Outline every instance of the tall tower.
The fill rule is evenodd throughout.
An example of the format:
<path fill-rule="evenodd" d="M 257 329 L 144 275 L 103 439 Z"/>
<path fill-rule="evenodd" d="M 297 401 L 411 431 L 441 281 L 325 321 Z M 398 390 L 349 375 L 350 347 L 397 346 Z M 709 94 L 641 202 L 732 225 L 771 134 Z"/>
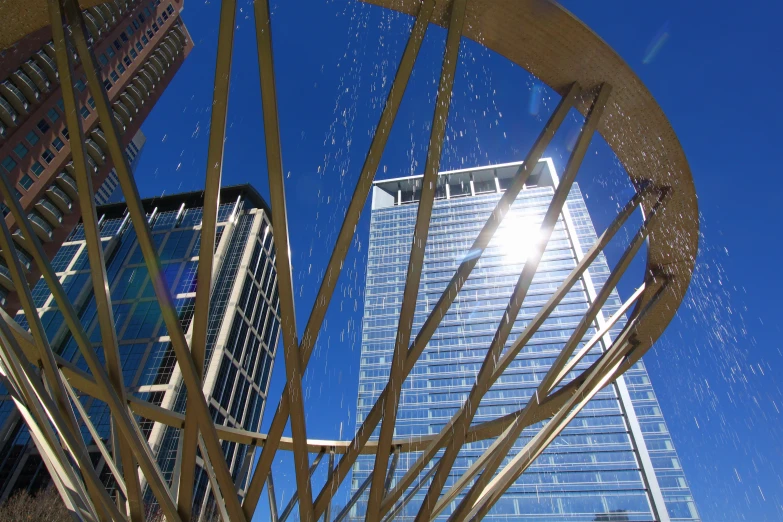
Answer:
<path fill-rule="evenodd" d="M 275 250 L 268 206 L 250 185 L 240 185 L 221 189 L 215 253 L 215 273 L 210 306 L 203 389 L 214 423 L 257 433 L 266 401 L 279 330 L 277 279 L 274 266 Z M 140 249 L 123 202 L 97 208 L 106 255 L 106 267 L 112 299 L 125 385 L 131 395 L 161 407 L 184 413 L 185 397 L 181 376 Z M 143 202 L 183 330 L 189 335 L 195 307 L 196 276 L 199 262 L 203 192 L 192 192 L 147 200 Z M 0 502 L 18 488 L 36 489 L 49 482 L 48 472 L 14 404 L 3 388 L 0 401 L 0 473 Z M 78 224 L 51 261 L 96 349 L 101 343 L 82 224 Z M 38 314 L 44 317 L 46 332 L 53 348 L 71 367 L 84 368 L 85 363 L 42 279 L 34 291 Z M 171 481 L 178 456 L 180 430 L 144 420 L 140 428 L 148 439 L 164 477 Z M 242 497 L 253 460 L 254 447 L 227 442 L 224 446 L 231 471 Z M 110 440 L 110 411 L 103 402 L 84 396 L 83 403 L 102 440 Z M 210 509 L 210 480 L 199 456 L 195 481 L 194 512 L 206 512 Z M 27 329 L 27 318 L 21 311 L 15 318 L 20 327 Z M 101 461 L 98 468 L 106 481 L 111 470 Z M 93 458 L 100 461 L 100 454 L 93 448 Z M 151 503 L 154 498 L 149 493 L 145 499 Z"/>
<path fill-rule="evenodd" d="M 495 505 L 486 520 L 628 520 L 639 521 L 700 520 L 645 367 L 641 361 L 615 382 L 601 391 Z M 536 241 L 538 230 L 559 181 L 550 159 L 540 161 L 401 389 L 395 436 L 401 439 L 437 434 L 466 400 L 523 266 Z M 421 175 L 374 182 L 356 423 L 360 427 L 388 380 L 422 179 Z M 416 335 L 476 237 L 521 163 L 440 173 L 413 324 Z M 516 412 L 527 403 L 609 275 L 607 259 L 601 254 L 486 394 L 474 420 L 474 424 Z M 598 238 L 578 185 L 573 185 L 506 345 L 510 346 Z M 466 444 L 455 463 L 452 476 L 460 477 L 489 446 L 492 440 Z M 618 294 L 613 292 L 584 338 L 582 346 L 622 307 Z M 574 369 L 579 372 L 597 359 L 626 323 L 623 317 Z M 374 455 L 360 456 L 354 468 L 352 491 L 358 491 L 373 471 Z M 411 497 L 394 519 L 414 520 L 427 488 Z M 420 454 L 401 453 L 393 477 L 398 481 Z M 541 429 L 537 424 L 523 431 L 514 448 L 515 453 Z M 360 500 L 350 513 L 355 520 L 363 519 L 366 500 Z M 453 506 L 442 513 L 444 521 Z"/>
<path fill-rule="evenodd" d="M 44 243 L 45 252 L 51 260 L 80 218 L 63 102 L 50 27 L 44 27 L 27 35 L 0 52 L 0 169 L 15 188 L 17 197 L 30 218 L 36 233 Z M 87 161 L 92 172 L 96 194 L 113 169 L 104 134 L 97 120 L 92 89 L 105 89 L 112 104 L 115 122 L 122 136 L 122 146 L 130 146 L 141 125 L 192 48 L 193 43 L 180 17 L 183 0 L 113 0 L 84 11 L 85 20 L 101 70 L 103 84 L 98 86 L 87 85 L 81 62 L 75 67 L 74 76 L 86 140 Z M 8 270 L 4 263 L 0 262 L 0 305 L 13 314 L 18 308 L 18 301 L 7 280 Z M 27 259 L 21 259 L 28 268 L 27 281 L 35 284 L 40 274 Z M 0 203 L 0 208 L 12 233 L 16 227 L 6 205 Z"/>

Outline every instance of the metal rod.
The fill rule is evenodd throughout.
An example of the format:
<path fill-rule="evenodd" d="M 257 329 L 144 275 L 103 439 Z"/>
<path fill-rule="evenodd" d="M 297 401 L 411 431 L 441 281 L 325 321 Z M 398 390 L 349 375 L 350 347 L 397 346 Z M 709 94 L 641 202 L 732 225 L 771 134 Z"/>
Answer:
<path fill-rule="evenodd" d="M 151 238 L 149 227 L 139 194 L 121 145 L 106 92 L 99 88 L 94 94 L 96 108 L 106 136 L 107 143 L 136 233 L 138 243 L 143 255 L 156 296 L 160 304 L 161 314 L 172 344 L 190 400 L 188 407 L 197 417 L 206 448 L 215 467 L 215 473 L 225 500 L 228 512 L 234 521 L 245 520 L 231 476 L 212 422 L 195 365 L 177 315 L 175 305 L 162 270 L 156 247 Z M 89 84 L 102 85 L 93 51 L 87 44 L 85 28 L 77 5 L 74 0 L 59 0 L 65 4 L 66 15 L 71 23 L 72 35 Z M 173 516 L 166 511 L 166 517 Z"/>
<path fill-rule="evenodd" d="M 405 49 L 361 172 L 360 177 L 350 203 L 316 298 L 314 307 L 305 329 L 299 351 L 302 358 L 302 369 L 307 365 L 344 263 L 349 248 L 389 136 L 434 8 L 434 0 L 425 0 L 422 4 Z M 249 487 L 243 506 L 247 514 L 254 510 L 266 477 L 270 470 L 275 453 L 287 421 L 290 407 L 287 390 L 284 389 L 281 400 L 268 432 L 269 444 L 264 446 Z M 327 485 L 318 496 L 315 505 L 315 512 L 319 514 L 324 512 L 330 504 L 333 492 L 327 496 L 323 494 L 337 489 L 332 487 L 334 474 L 330 473 Z"/>
<path fill-rule="evenodd" d="M 382 402 L 383 415 L 368 500 L 366 515 L 366 522 L 378 522 L 382 515 L 380 510 L 384 491 L 384 483 L 395 425 L 399 398 L 405 377 L 404 371 L 421 277 L 443 146 L 445 136 L 466 8 L 468 0 L 452 0 L 451 11 L 440 79 L 423 177 L 405 283 L 389 377 L 385 397 Z"/>
<path fill-rule="evenodd" d="M 646 197 L 652 190 L 652 185 L 641 188 L 640 192 L 634 195 L 620 211 L 613 221 L 571 272 L 515 341 L 502 355 L 496 365 L 490 383 L 494 383 L 499 378 L 529 340 L 580 278 Z M 430 443 L 423 453 L 409 468 L 404 476 L 383 503 L 382 510 L 390 508 L 439 450 L 446 439 L 442 432 L 431 439 Z M 448 425 L 452 425 L 462 410 L 455 413 Z"/>
<path fill-rule="evenodd" d="M 276 248 L 275 266 L 278 280 L 278 292 L 284 353 L 288 399 L 290 407 L 291 432 L 294 445 L 293 453 L 299 502 L 300 521 L 305 522 L 315 522 L 315 516 L 313 511 L 312 488 L 308 472 L 309 464 L 306 443 L 306 424 L 304 412 L 302 387 L 303 369 L 300 355 L 296 323 L 285 192 L 272 45 L 271 23 L 268 0 L 259 0 L 254 3 L 260 81 L 270 196 L 274 204 L 271 210 Z"/>
<path fill-rule="evenodd" d="M 405 376 L 409 374 L 448 309 L 477 262 L 478 256 L 471 254 L 464 259 L 434 308 L 423 325 L 412 346 L 408 351 L 405 367 Z M 567 115 L 579 92 L 579 86 L 574 83 L 563 98 L 540 134 L 524 163 L 517 172 L 511 190 L 520 191 L 533 168 Z M 328 487 L 332 489 L 334 481 L 341 482 L 345 477 L 380 420 L 382 415 L 381 405 L 385 398 L 385 389 L 368 414 L 345 454 L 340 460 L 333 480 L 325 485 L 316 502 L 316 509 L 318 513 L 319 502 Z M 507 199 L 503 196 L 471 248 L 470 252 L 483 252 L 516 196 L 514 193 L 514 198 Z M 383 500 L 381 509 L 384 513 L 400 497 L 415 478 L 406 473 L 406 477 L 393 488 L 388 498 Z M 531 165 L 527 171 L 525 165 Z"/>
<path fill-rule="evenodd" d="M 437 465 L 435 463 L 407 495 L 406 494 L 402 501 L 391 509 L 390 513 L 386 517 L 384 522 L 389 522 L 395 519 L 396 517 L 413 497 L 435 473 L 437 469 Z"/>
<path fill-rule="evenodd" d="M 274 490 L 273 477 L 272 473 L 270 472 L 267 479 L 267 485 L 268 497 L 270 509 L 270 522 L 278 522 L 278 513 L 276 499 Z"/>
<path fill-rule="evenodd" d="M 72 402 L 93 439 L 94 444 L 98 447 L 98 449 L 112 473 L 115 479 L 117 486 L 121 491 L 123 495 L 127 495 L 125 482 L 122 479 L 123 475 L 116 465 L 110 453 L 103 442 L 100 435 L 90 419 L 88 414 L 85 410 L 78 397 L 70 385 L 65 385 Z"/>
<path fill-rule="evenodd" d="M 296 505 L 298 501 L 298 493 L 299 492 L 295 491 L 292 496 L 289 502 L 286 506 L 280 518 L 280 522 L 285 522 L 293 510 Z M 327 448 L 322 448 L 314 460 L 312 464 L 309 469 L 309 476 L 312 477 L 316 470 L 322 458 L 325 454 Z"/>
<path fill-rule="evenodd" d="M 328 471 L 327 480 L 331 477 L 334 471 L 334 467 L 335 453 L 334 448 L 330 448 L 329 453 Z M 331 522 L 331 506 L 332 504 L 330 495 L 326 510 L 323 516 L 323 522 Z"/>
<path fill-rule="evenodd" d="M 92 499 L 96 503 L 97 513 L 98 518 L 117 521 L 123 521 L 124 517 L 119 511 L 103 486 L 93 466 L 82 439 L 72 433 L 65 420 L 40 382 L 30 374 L 30 368 L 22 363 L 24 355 L 17 343 L 13 340 L 9 329 L 4 323 L 0 322 L 0 341 L 6 350 L 0 350 L 0 355 L 12 381 L 16 383 L 23 392 L 27 403 L 39 409 L 38 417 L 40 423 L 51 421 L 60 437 L 65 447 L 77 464 L 91 495 L 96 496 Z"/>
<path fill-rule="evenodd" d="M 455 520 L 463 520 L 468 514 L 468 510 L 473 504 L 482 488 L 486 485 L 501 463 L 506 454 L 510 451 L 515 441 L 519 436 L 522 430 L 522 422 L 515 422 L 503 446 L 495 450 L 496 456 L 488 463 L 486 468 L 468 492 L 452 515 Z M 650 226 L 655 220 L 658 215 L 664 200 L 664 196 L 660 196 L 648 217 L 642 225 L 621 259 L 622 262 L 617 265 L 610 275 L 609 279 L 604 284 L 604 288 L 610 287 L 607 292 L 611 292 L 630 261 L 627 254 L 638 251 L 637 241 L 642 241 L 648 232 Z M 522 417 L 528 414 L 538 406 L 542 397 L 546 398 L 550 397 L 543 389 L 543 379 L 536 393 L 526 406 Z M 553 365 L 548 372 L 555 373 L 559 371 Z M 588 375 L 592 370 L 588 368 L 582 375 Z M 616 343 L 625 336 L 621 334 L 615 342 Z M 580 386 L 579 381 L 575 379 L 572 383 Z M 613 278 L 612 274 L 620 274 Z"/>
<path fill-rule="evenodd" d="M 364 481 L 359 488 L 354 494 L 351 498 L 348 503 L 339 513 L 333 522 L 340 522 L 347 516 L 351 509 L 356 503 L 367 488 L 369 486 L 372 479 L 372 474 L 370 474 Z"/>
<path fill-rule="evenodd" d="M 600 291 L 577 326 L 562 350 L 538 387 L 539 394 L 547 395 L 553 386 L 555 377 L 560 371 L 571 356 L 577 345 L 582 339 L 602 307 L 614 289 L 648 236 L 651 224 L 654 223 L 668 192 L 663 192 L 657 200 L 650 214 L 632 239 L 630 245 L 625 251 L 605 282 Z"/>
<path fill-rule="evenodd" d="M 539 231 L 535 247 L 526 260 L 522 271 L 486 355 L 473 386 L 456 422 L 446 426 L 441 432 L 450 441 L 438 464 L 438 468 L 416 518 L 417 522 L 422 522 L 429 519 L 450 473 L 458 454 L 465 442 L 467 430 L 478 409 L 481 400 L 490 387 L 495 364 L 499 358 L 513 327 L 552 234 L 593 135 L 602 116 L 611 88 L 604 84 L 600 87 L 575 147 L 570 157 L 563 176 L 548 207 Z"/>
<path fill-rule="evenodd" d="M 73 307 L 45 255 L 38 239 L 32 231 L 28 218 L 24 214 L 18 201 L 13 196 L 6 176 L 0 169 L 0 191 L 11 204 L 9 208 L 22 234 L 26 239 L 26 245 L 48 286 L 63 317 L 103 396 L 124 436 L 134 448 L 134 452 L 156 497 L 163 492 L 163 500 L 158 499 L 162 506 L 166 505 L 166 496 L 169 500 L 170 507 L 174 507 L 164 482 L 145 440 L 142 439 L 137 424 L 131 420 L 126 404 L 116 394 L 102 365 L 94 351 Z M 5 221 L 0 219 L 0 248 L 16 257 L 13 242 L 7 243 L 10 237 Z M 38 348 L 42 360 L 55 358 L 47 341 L 41 344 L 34 343 Z M 18 270 L 18 277 L 22 277 L 21 267 L 15 262 L 9 265 L 12 274 Z M 37 313 L 33 312 L 31 319 L 37 321 Z M 24 292 L 20 297 L 25 300 Z M 18 287 L 25 288 L 26 284 Z"/>
<path fill-rule="evenodd" d="M 200 247 L 197 274 L 197 287 L 190 348 L 199 381 L 203 380 L 207 337 L 207 329 L 212 285 L 217 217 L 219 205 L 230 81 L 235 22 L 236 0 L 222 0 L 221 6 L 217 47 L 217 52 L 207 160 Z M 196 448 L 198 427 L 196 414 L 187 410 L 184 429 L 178 499 L 178 511 L 185 521 L 191 520 L 194 488 Z"/>
<path fill-rule="evenodd" d="M 70 142 L 82 220 L 98 320 L 105 357 L 108 376 L 119 398 L 125 403 L 126 395 L 114 318 L 106 272 L 103 245 L 100 237 L 99 224 L 94 204 L 94 188 L 87 168 L 84 133 L 78 113 L 73 78 L 72 64 L 69 60 L 61 7 L 58 0 L 48 0 L 56 58 L 62 90 L 66 121 L 72 137 Z M 144 512 L 136 463 L 128 442 L 118 436 L 114 417 L 110 417 L 110 425 L 114 443 L 114 457 L 123 471 L 124 484 L 121 489 L 127 499 L 130 518 L 132 522 L 144 521 Z M 90 84 L 91 91 L 102 86 Z"/>
<path fill-rule="evenodd" d="M 205 447 L 202 436 L 198 433 L 198 444 L 204 464 L 203 467 L 207 473 L 215 500 L 215 503 L 222 519 L 227 522 L 231 520 L 229 515 L 222 495 L 216 493 L 219 487 L 212 463 L 210 461 L 209 454 L 205 451 Z M 200 502 L 201 498 L 196 500 Z"/>
<path fill-rule="evenodd" d="M 38 415 L 38 409 L 33 413 L 33 406 L 28 407 L 24 393 L 13 379 L 5 365 L 0 360 L 0 373 L 2 373 L 2 382 L 6 387 L 7 391 L 29 428 L 29 432 L 56 486 L 68 508 L 72 513 L 79 514 L 87 520 L 97 520 L 95 509 L 86 490 L 82 481 L 77 476 L 56 435 L 48 422 L 38 422 L 42 420 Z M 0 335 L 0 346 L 3 342 Z"/>
<path fill-rule="evenodd" d="M 391 487 L 398 462 L 399 459 L 400 449 L 399 447 L 395 447 L 391 463 L 385 480 L 383 493 L 386 495 Z"/>
<path fill-rule="evenodd" d="M 616 373 L 629 353 L 628 346 L 632 352 L 635 346 L 632 337 L 641 321 L 654 307 L 666 289 L 665 280 L 650 300 L 626 326 L 614 342 L 590 368 L 585 371 L 579 386 L 579 390 L 539 432 L 484 489 L 467 516 L 481 519 L 504 492 L 546 448 L 551 442 L 591 399 L 599 391 L 616 377 Z M 497 454 L 496 459 L 504 459 L 507 451 Z M 452 519 L 461 520 L 453 514 Z M 469 501 L 467 497 L 462 502 Z"/>

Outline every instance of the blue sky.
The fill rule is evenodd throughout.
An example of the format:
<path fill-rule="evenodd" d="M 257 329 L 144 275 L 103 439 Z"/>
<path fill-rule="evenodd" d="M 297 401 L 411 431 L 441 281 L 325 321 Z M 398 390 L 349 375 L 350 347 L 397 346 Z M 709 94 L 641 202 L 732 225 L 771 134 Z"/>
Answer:
<path fill-rule="evenodd" d="M 693 172 L 702 216 L 701 254 L 692 289 L 668 331 L 645 359 L 703 520 L 783 520 L 782 390 L 776 377 L 783 369 L 780 338 L 781 288 L 776 275 L 781 252 L 779 167 L 781 55 L 783 48 L 776 23 L 783 11 L 777 3 L 752 0 L 741 5 L 701 0 L 644 2 L 567 0 L 563 5 L 584 21 L 629 63 L 659 102 L 681 140 Z M 299 327 L 304 328 L 330 250 L 409 30 L 411 19 L 347 0 L 273 2 L 274 44 Z M 199 189 L 204 179 L 219 8 L 218 1 L 188 0 L 182 16 L 197 45 L 142 128 L 148 139 L 136 176 L 143 197 Z M 534 78 L 474 44 L 463 44 L 449 126 L 449 138 L 441 164 L 444 169 L 521 160 L 557 99 L 543 89 L 538 115 L 530 112 Z M 368 220 L 364 215 L 306 379 L 308 435 L 317 438 L 349 438 L 353 435 Z M 251 2 L 239 0 L 223 184 L 250 182 L 264 194 L 268 194 Z M 421 172 L 445 31 L 431 28 L 377 176 L 393 177 Z M 602 140 L 595 139 L 578 180 L 589 196 L 588 206 L 600 231 L 615 210 L 610 198 L 628 189 L 623 172 Z M 290 460 L 281 455 L 274 468 L 278 491 L 292 486 Z M 561 168 L 570 130 L 566 128 L 547 151 Z M 281 390 L 285 373 L 280 365 L 273 374 L 272 398 Z M 267 425 L 276 405 L 270 404 L 264 417 Z M 627 296 L 633 284 L 624 282 L 620 292 Z M 617 261 L 618 252 L 609 251 L 610 262 Z"/>

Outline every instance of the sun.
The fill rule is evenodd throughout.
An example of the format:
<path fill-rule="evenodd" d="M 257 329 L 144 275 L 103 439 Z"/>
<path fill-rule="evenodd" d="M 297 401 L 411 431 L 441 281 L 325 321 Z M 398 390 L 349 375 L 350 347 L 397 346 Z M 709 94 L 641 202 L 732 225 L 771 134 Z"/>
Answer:
<path fill-rule="evenodd" d="M 538 248 L 539 231 L 540 225 L 534 222 L 530 217 L 521 215 L 517 213 L 510 213 L 502 222 L 493 239 L 494 245 L 499 248 L 501 254 L 507 263 L 514 264 L 524 263 L 534 251 Z"/>

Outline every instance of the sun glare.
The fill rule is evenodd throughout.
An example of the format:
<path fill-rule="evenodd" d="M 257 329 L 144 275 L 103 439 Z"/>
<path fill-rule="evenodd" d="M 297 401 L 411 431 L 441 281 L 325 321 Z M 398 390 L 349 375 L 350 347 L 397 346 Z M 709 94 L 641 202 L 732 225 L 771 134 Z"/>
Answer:
<path fill-rule="evenodd" d="M 504 220 L 495 235 L 495 243 L 500 249 L 501 253 L 509 263 L 524 263 L 537 246 L 540 226 L 528 217 L 517 214 L 509 214 Z"/>

